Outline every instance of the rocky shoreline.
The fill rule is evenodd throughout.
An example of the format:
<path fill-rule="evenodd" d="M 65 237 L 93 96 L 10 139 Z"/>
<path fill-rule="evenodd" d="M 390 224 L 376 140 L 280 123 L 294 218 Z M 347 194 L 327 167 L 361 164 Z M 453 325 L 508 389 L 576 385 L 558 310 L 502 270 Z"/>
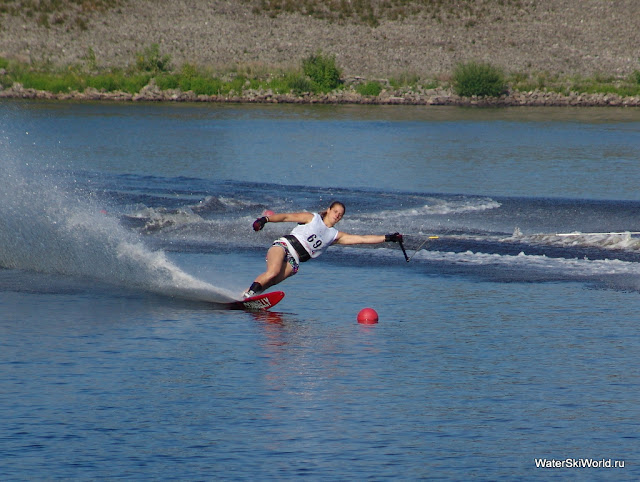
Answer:
<path fill-rule="evenodd" d="M 0 91 L 0 98 L 57 100 L 64 101 L 105 101 L 128 102 L 200 102 L 223 103 L 298 104 L 334 104 L 391 105 L 462 106 L 507 107 L 521 106 L 538 107 L 559 107 L 563 106 L 586 107 L 640 107 L 640 96 L 624 97 L 614 94 L 597 93 L 591 94 L 578 93 L 564 94 L 537 90 L 526 92 L 513 91 L 498 97 L 461 97 L 455 94 L 451 90 L 442 88 L 403 92 L 383 90 L 378 96 L 364 96 L 351 89 L 338 90 L 327 94 L 276 94 L 269 90 L 246 90 L 240 95 L 232 93 L 227 95 L 196 95 L 192 91 L 184 92 L 177 90 L 160 90 L 153 81 L 135 94 L 124 92 L 102 92 L 89 87 L 83 92 L 56 93 L 26 88 L 19 84 Z"/>

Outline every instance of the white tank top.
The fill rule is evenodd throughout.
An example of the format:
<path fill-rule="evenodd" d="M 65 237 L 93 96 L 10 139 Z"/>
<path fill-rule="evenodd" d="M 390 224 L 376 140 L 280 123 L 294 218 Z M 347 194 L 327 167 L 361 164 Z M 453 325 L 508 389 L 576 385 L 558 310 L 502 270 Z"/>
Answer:
<path fill-rule="evenodd" d="M 313 218 L 309 223 L 297 225 L 291 232 L 300 242 L 304 248 L 308 251 L 312 258 L 315 258 L 322 254 L 335 240 L 339 231 L 335 228 L 326 226 L 321 216 L 317 213 L 313 213 Z M 282 237 L 279 241 L 283 241 L 290 246 L 290 243 Z M 297 259 L 297 254 L 293 248 L 291 251 Z"/>

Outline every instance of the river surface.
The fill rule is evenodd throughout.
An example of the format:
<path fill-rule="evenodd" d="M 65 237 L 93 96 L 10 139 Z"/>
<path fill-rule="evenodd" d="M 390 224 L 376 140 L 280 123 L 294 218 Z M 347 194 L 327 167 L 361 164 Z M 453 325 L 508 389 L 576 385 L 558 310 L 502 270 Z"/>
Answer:
<path fill-rule="evenodd" d="M 237 479 L 408 480 L 639 479 L 640 389 L 640 110 L 612 108 L 470 109 L 451 107 L 69 103 L 3 100 L 0 105 L 0 472 L 2 480 L 65 479 Z M 330 248 L 321 258 L 302 264 L 299 273 L 278 286 L 287 296 L 270 312 L 227 311 L 223 304 L 239 296 L 264 268 L 265 249 L 294 226 L 272 223 L 256 234 L 250 224 L 264 212 L 320 211 L 336 198 L 347 205 L 339 230 L 361 234 L 404 233 L 408 262 L 397 244 Z M 380 315 L 377 325 L 357 324 L 357 313 L 368 306 Z"/>

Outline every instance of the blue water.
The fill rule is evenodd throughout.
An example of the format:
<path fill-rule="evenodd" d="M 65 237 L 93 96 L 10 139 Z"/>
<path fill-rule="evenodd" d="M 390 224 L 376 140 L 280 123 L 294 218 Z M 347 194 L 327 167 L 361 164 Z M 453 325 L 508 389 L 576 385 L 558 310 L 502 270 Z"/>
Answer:
<path fill-rule="evenodd" d="M 640 111 L 624 109 L 472 109 L 421 107 L 184 105 L 0 102 L 0 479 L 141 479 L 369 479 L 520 480 L 525 479 L 638 480 L 639 407 L 640 217 Z M 348 210 L 338 228 L 354 233 L 404 232 L 411 261 L 407 263 L 397 245 L 331 248 L 322 258 L 304 264 L 296 276 L 280 285 L 287 297 L 270 313 L 223 311 L 220 304 L 240 294 L 264 267 L 265 248 L 292 226 L 271 224 L 256 234 L 250 223 L 264 211 L 319 210 L 333 199 L 343 200 Z M 379 312 L 379 325 L 358 325 L 357 312 L 368 305 Z M 536 468 L 536 459 L 563 461 L 565 468 Z M 567 466 L 604 461 L 625 467 L 578 468 Z M 416 251 L 428 236 L 438 236 Z"/>

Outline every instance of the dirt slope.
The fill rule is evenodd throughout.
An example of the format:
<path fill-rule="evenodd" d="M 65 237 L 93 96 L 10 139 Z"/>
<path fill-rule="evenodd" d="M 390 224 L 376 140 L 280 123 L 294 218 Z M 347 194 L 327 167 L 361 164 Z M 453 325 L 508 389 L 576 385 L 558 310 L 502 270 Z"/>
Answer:
<path fill-rule="evenodd" d="M 375 28 L 352 22 L 334 23 L 302 15 L 281 14 L 275 18 L 254 14 L 249 3 L 241 1 L 122 0 L 122 6 L 103 12 L 93 12 L 87 16 L 86 30 L 50 16 L 48 27 L 43 26 L 36 15 L 30 18 L 3 13 L 0 17 L 0 56 L 13 57 L 32 62 L 51 62 L 57 65 L 77 64 L 93 48 L 99 66 L 126 65 L 134 62 L 135 53 L 157 42 L 162 53 L 170 54 L 174 65 L 190 62 L 198 65 L 225 68 L 235 65 L 272 68 L 298 66 L 302 57 L 319 50 L 335 55 L 346 76 L 360 75 L 370 78 L 384 78 L 401 74 L 417 74 L 423 77 L 446 77 L 458 61 L 481 60 L 501 66 L 508 72 L 545 72 L 591 76 L 596 73 L 625 76 L 640 67 L 640 0 L 524 0 L 497 8 L 498 2 L 478 16 L 464 14 L 420 15 L 397 21 L 384 20 Z"/>

